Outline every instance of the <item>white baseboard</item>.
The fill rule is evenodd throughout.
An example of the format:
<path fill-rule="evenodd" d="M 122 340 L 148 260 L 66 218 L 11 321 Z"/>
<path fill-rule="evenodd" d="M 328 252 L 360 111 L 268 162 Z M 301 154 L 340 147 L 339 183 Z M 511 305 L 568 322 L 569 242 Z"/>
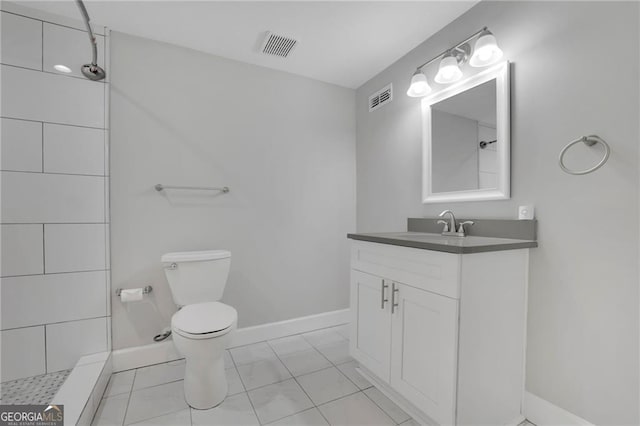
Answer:
<path fill-rule="evenodd" d="M 258 342 L 307 332 L 324 328 L 345 324 L 350 322 L 350 312 L 348 308 L 342 310 L 332 311 L 314 315 L 302 317 L 250 327 L 237 329 L 232 338 L 231 347 L 241 346 Z"/>
<path fill-rule="evenodd" d="M 140 346 L 114 350 L 112 354 L 113 366 L 113 371 L 116 372 L 138 368 L 150 365 L 162 363 L 175 360 L 181 358 L 174 346 L 173 342 L 170 338 L 162 342 Z"/>
<path fill-rule="evenodd" d="M 532 423 L 538 426 L 594 426 L 593 424 L 531 393 L 525 392 L 524 410 L 525 417 Z"/>
<path fill-rule="evenodd" d="M 350 321 L 350 313 L 348 309 L 344 309 L 303 317 L 255 326 L 237 329 L 232 336 L 231 347 L 241 346 L 282 337 L 345 324 Z M 113 351 L 112 357 L 113 363 L 113 371 L 117 372 L 175 360 L 181 358 L 174 346 L 172 340 L 169 339 L 163 342 L 117 350 Z"/>

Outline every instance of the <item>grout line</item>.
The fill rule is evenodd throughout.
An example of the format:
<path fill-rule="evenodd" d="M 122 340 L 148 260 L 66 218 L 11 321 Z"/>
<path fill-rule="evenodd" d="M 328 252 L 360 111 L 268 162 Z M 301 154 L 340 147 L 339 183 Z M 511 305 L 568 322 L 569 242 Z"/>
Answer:
<path fill-rule="evenodd" d="M 42 224 L 51 225 L 108 225 L 108 222 L 22 222 L 16 223 L 12 222 L 8 223 L 0 223 L 0 224 L 4 226 L 17 225 L 44 225 Z M 39 275 L 37 274 L 26 274 L 29 275 Z"/>
<path fill-rule="evenodd" d="M 367 398 L 376 406 L 388 417 L 392 420 L 391 421 L 397 425 L 400 425 L 401 423 L 396 422 L 391 416 L 383 407 L 370 397 L 363 389 L 362 392 L 366 398 Z M 408 416 L 409 416 L 409 419 L 404 421 L 403 423 L 411 419 L 412 419 L 411 416 L 398 406 L 392 401 L 391 401 L 399 410 L 403 412 Z M 386 397 L 386 395 L 382 394 L 382 395 Z M 367 390 L 369 389 L 371 388 L 367 388 Z"/>
<path fill-rule="evenodd" d="M 270 386 L 282 383 L 283 382 L 291 379 L 295 377 L 291 376 L 273 383 L 266 384 L 249 390 L 248 391 L 245 387 L 245 392 L 251 392 L 260 389 Z M 241 381 L 243 384 L 244 387 L 244 381 L 243 383 L 241 377 Z M 251 364 L 246 364 L 249 365 Z"/>
<path fill-rule="evenodd" d="M 142 387 L 135 389 L 133 387 L 133 383 L 131 392 L 134 393 L 153 388 L 179 382 L 184 381 L 184 378 L 180 379 L 172 380 L 169 381 L 149 386 Z M 136 371 L 140 369 L 140 368 L 137 368 Z M 146 367 L 141 367 L 141 368 L 145 368 Z"/>
<path fill-rule="evenodd" d="M 45 229 L 45 225 L 43 222 L 42 227 L 42 269 L 43 273 L 38 275 L 43 275 L 43 277 L 46 273 L 46 244 Z"/>
<path fill-rule="evenodd" d="M 313 345 L 311 345 L 316 352 L 317 352 L 325 359 L 334 367 L 336 367 L 336 365 L 325 355 L 317 348 Z"/>
<path fill-rule="evenodd" d="M 246 387 L 237 367 L 235 360 L 231 354 L 230 350 L 225 348 L 225 352 L 228 352 L 228 354 L 232 362 L 233 366 L 232 368 L 235 369 L 236 373 L 237 374 L 248 400 L 249 400 L 251 406 L 255 417 L 261 425 L 263 423 L 261 423 L 254 405 L 249 395 L 249 392 Z M 225 369 L 225 376 L 226 374 L 226 367 Z M 223 361 L 224 359 L 224 353 L 223 355 Z M 192 423 L 193 425 L 193 421 L 192 419 Z"/>
<path fill-rule="evenodd" d="M 242 382 L 242 378 L 237 370 L 237 367 L 235 367 L 242 384 L 245 389 L 245 393 L 252 409 L 255 417 L 259 424 L 263 424 L 257 414 L 257 411 L 249 394 L 249 392 L 246 388 L 243 381 Z"/>
<path fill-rule="evenodd" d="M 360 389 L 358 385 L 345 374 L 340 370 L 339 365 L 343 365 L 353 361 L 354 360 L 351 360 L 339 363 L 334 363 L 334 362 L 330 360 L 325 356 L 326 359 L 344 376 L 361 392 L 365 395 L 364 396 L 377 406 L 386 416 L 390 418 L 392 422 L 398 424 L 386 411 L 386 410 L 373 400 L 373 399 L 369 397 L 365 391 L 366 390 L 371 389 L 369 388 L 374 387 L 373 385 L 365 389 Z M 320 353 L 324 356 L 320 350 L 319 350 L 312 344 L 313 347 Z M 333 401 L 329 401 L 327 402 L 320 405 L 323 405 Z M 353 394 L 347 395 L 344 397 L 349 396 L 354 394 L 356 393 L 351 393 Z M 404 412 L 399 406 L 398 408 Z M 412 418 L 409 415 L 410 419 Z"/>
<path fill-rule="evenodd" d="M 89 34 L 86 30 L 68 25 L 55 22 L 44 19 L 41 19 L 36 17 L 25 15 L 23 13 L 11 11 L 3 9 L 0 9 L 1 12 L 37 21 L 70 29 L 86 33 Z M 94 35 L 98 36 L 105 37 L 105 35 L 97 33 L 94 27 L 92 27 L 94 30 Z M 43 14 L 47 15 L 51 15 L 51 13 L 43 12 Z M 76 20 L 73 18 L 69 18 L 69 20 Z M 104 27 L 99 25 L 98 27 Z"/>
<path fill-rule="evenodd" d="M 20 330 L 21 329 L 37 327 L 45 327 L 51 325 L 64 324 L 74 322 L 94 320 L 104 318 L 109 318 L 109 316 L 100 316 L 96 317 L 83 318 L 70 320 L 68 320 L 55 322 L 43 323 L 32 325 L 28 325 L 19 327 L 15 327 L 2 329 L 0 331 Z"/>
<path fill-rule="evenodd" d="M 41 120 L 37 120 L 25 118 L 12 117 L 1 115 L 0 114 L 0 118 L 5 119 L 15 120 L 22 121 L 47 124 L 64 126 L 84 128 L 98 130 L 107 130 L 107 127 L 100 127 L 80 125 L 74 124 L 55 122 L 50 122 Z"/>
<path fill-rule="evenodd" d="M 53 75 L 80 80 L 93 82 L 98 83 L 106 84 L 103 80 L 99 81 L 89 80 L 83 77 L 70 74 L 64 74 L 62 73 L 49 71 L 44 69 L 44 59 L 42 59 L 41 69 L 30 68 L 13 64 L 2 62 L 0 62 L 0 65 L 14 68 L 18 69 L 31 71 L 38 72 L 45 74 Z M 45 55 L 43 51 L 42 56 Z"/>
<path fill-rule="evenodd" d="M 272 350 L 276 355 L 276 356 L 289 372 L 296 383 L 312 403 L 314 408 L 318 411 L 328 424 L 331 424 L 324 414 L 319 410 L 319 406 L 315 403 L 311 397 L 297 379 L 297 378 L 288 368 L 282 361 L 269 342 L 270 341 L 266 341 L 267 344 Z M 310 374 L 325 370 L 331 368 L 335 368 L 339 374 L 343 375 L 351 383 L 352 383 L 357 390 L 356 393 L 361 391 L 358 386 L 354 383 L 345 375 L 329 360 L 313 345 L 304 338 L 301 333 L 294 336 L 299 336 L 303 338 L 303 340 L 310 344 L 313 349 L 326 359 L 332 366 L 311 372 L 303 375 Z M 319 405 L 323 405 L 328 403 L 345 397 L 355 393 L 350 393 L 352 394 L 345 395 L 330 401 L 328 401 Z M 304 411 L 297 412 L 285 417 L 284 418 L 300 413 L 307 410 L 302 410 Z M 304 352 L 302 351 L 297 351 L 292 353 Z"/>
<path fill-rule="evenodd" d="M 38 71 L 44 71 L 44 21 L 40 21 L 41 23 L 41 69 Z"/>
<path fill-rule="evenodd" d="M 245 389 L 245 392 L 256 417 L 256 418 L 261 425 L 266 424 L 258 417 L 257 412 L 249 394 L 249 392 L 262 388 L 284 382 L 291 379 L 296 379 L 293 375 L 280 359 L 271 346 L 266 340 L 261 342 L 255 342 L 258 343 L 266 343 L 271 350 L 275 356 L 284 367 L 289 373 L 292 376 L 280 381 L 262 386 L 249 390 L 247 389 L 241 376 L 238 371 L 236 365 L 236 370 L 242 384 Z M 229 351 L 234 367 L 236 364 L 235 360 Z M 269 422 L 272 423 L 281 419 L 276 419 Z M 242 365 L 250 365 L 256 362 L 254 362 L 247 364 Z M 298 412 L 291 414 L 291 415 L 299 413 Z M 255 361 L 260 362 L 265 360 Z M 313 403 L 310 397 L 309 400 Z M 243 346 L 249 346 L 248 344 Z M 298 386 L 302 387 L 298 383 Z"/>
<path fill-rule="evenodd" d="M 35 18 L 31 16 L 24 15 L 24 14 L 6 10 L 0 6 L 0 12 L 10 14 L 16 16 L 20 16 L 20 17 L 36 21 L 38 21 L 42 22 L 42 19 Z"/>
<path fill-rule="evenodd" d="M 79 273 L 105 272 L 110 271 L 110 269 L 98 269 L 94 270 L 82 270 L 78 271 L 56 272 L 46 272 L 39 274 L 14 275 L 4 276 L 0 277 L 1 279 L 10 278 L 34 277 L 43 276 L 59 275 Z M 43 254 L 43 262 L 44 260 L 44 252 Z M 79 223 L 74 225 L 80 225 Z M 43 242 L 44 244 L 44 237 Z M 44 265 L 43 268 L 44 271 Z"/>
<path fill-rule="evenodd" d="M 45 367 L 45 373 L 49 372 L 48 371 L 48 362 L 47 343 L 47 325 L 45 324 L 43 328 L 44 330 L 44 347 Z"/>
<path fill-rule="evenodd" d="M 337 398 L 332 399 L 315 406 L 316 408 L 320 408 L 318 407 L 323 406 L 339 400 L 345 398 L 352 396 L 359 393 L 364 393 L 363 391 L 359 390 L 355 391 Z"/>
<path fill-rule="evenodd" d="M 122 422 L 123 426 L 124 424 L 127 416 L 130 403 L 133 392 L 133 385 L 134 385 L 137 374 L 137 369 L 135 369 L 134 372 L 134 376 L 131 384 L 131 388 L 129 393 L 127 402 Z"/>
<path fill-rule="evenodd" d="M 337 367 L 338 365 L 342 365 L 352 361 L 350 360 L 339 364 L 335 364 L 325 357 L 315 346 L 308 342 L 312 348 L 327 360 L 332 365 L 302 374 L 298 375 L 301 376 L 314 373 L 331 368 L 336 368 L 340 373 L 346 377 Z M 273 349 L 273 348 L 267 340 L 231 348 L 234 349 L 264 343 L 271 349 L 275 356 L 282 364 L 289 373 L 294 377 L 292 373 L 282 361 L 278 354 Z M 266 361 L 274 358 L 265 358 L 240 365 L 240 367 Z M 251 389 L 251 391 L 282 382 L 291 379 L 287 378 L 276 382 L 264 385 Z M 283 338 L 287 337 L 302 336 L 302 333 L 301 333 L 281 337 Z M 293 354 L 310 350 L 308 349 L 304 349 L 304 350 L 292 352 Z M 235 360 L 231 354 L 230 354 L 235 366 L 236 364 Z M 241 375 L 240 377 L 241 381 L 244 385 Z M 348 377 L 346 378 L 355 385 Z M 278 340 L 279 338 L 271 340 Z M 332 328 L 331 326 L 326 328 Z M 356 384 L 356 388 L 358 388 Z"/>
<path fill-rule="evenodd" d="M 45 164 L 44 152 L 45 148 L 44 147 L 44 123 L 40 122 L 41 128 L 41 170 L 42 168 L 41 172 L 44 173 L 44 162 Z"/>
<path fill-rule="evenodd" d="M 96 174 L 76 173 L 52 172 L 43 172 L 45 171 L 40 172 L 24 170 L 14 170 L 2 169 L 0 171 L 4 172 L 17 173 L 36 174 L 43 175 L 57 175 L 72 176 L 95 177 L 103 178 L 108 177 L 104 174 L 100 175 Z M 44 156 L 43 158 L 43 168 L 44 166 Z"/>
<path fill-rule="evenodd" d="M 123 425 L 125 424 L 128 426 L 134 426 L 139 424 L 140 423 L 147 423 L 147 425 L 150 420 L 158 419 L 161 417 L 173 414 L 175 414 L 181 411 L 186 410 L 188 409 L 190 413 L 190 419 L 191 417 L 191 408 L 187 403 L 187 408 L 183 408 L 178 410 L 158 415 L 154 415 L 153 417 L 146 418 L 138 420 L 134 423 L 128 423 L 127 424 L 125 420 L 123 420 Z M 126 418 L 126 412 L 125 414 L 125 418 Z"/>

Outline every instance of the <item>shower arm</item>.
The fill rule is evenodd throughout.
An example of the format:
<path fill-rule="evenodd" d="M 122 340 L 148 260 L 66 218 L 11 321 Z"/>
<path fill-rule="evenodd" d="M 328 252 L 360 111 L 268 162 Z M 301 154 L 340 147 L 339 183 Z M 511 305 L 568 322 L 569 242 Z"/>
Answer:
<path fill-rule="evenodd" d="M 87 11 L 82 0 L 76 0 L 76 4 L 77 4 L 80 11 L 83 16 L 86 27 L 89 37 L 92 49 L 92 57 L 91 66 L 97 67 L 97 43 L 90 24 L 90 19 Z"/>

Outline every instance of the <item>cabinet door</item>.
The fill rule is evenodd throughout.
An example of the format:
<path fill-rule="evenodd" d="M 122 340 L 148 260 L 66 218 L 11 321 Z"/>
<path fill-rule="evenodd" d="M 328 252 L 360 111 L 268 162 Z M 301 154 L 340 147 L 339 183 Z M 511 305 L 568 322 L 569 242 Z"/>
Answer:
<path fill-rule="evenodd" d="M 351 270 L 351 305 L 352 321 L 350 345 L 350 354 L 365 367 L 385 381 L 389 382 L 391 339 L 390 291 L 391 283 L 381 277 Z"/>
<path fill-rule="evenodd" d="M 394 294 L 391 299 L 398 305 L 393 307 L 392 326 L 391 384 L 393 388 L 440 424 L 446 425 L 455 424 L 455 407 L 457 359 L 458 301 L 453 299 L 393 282 Z"/>

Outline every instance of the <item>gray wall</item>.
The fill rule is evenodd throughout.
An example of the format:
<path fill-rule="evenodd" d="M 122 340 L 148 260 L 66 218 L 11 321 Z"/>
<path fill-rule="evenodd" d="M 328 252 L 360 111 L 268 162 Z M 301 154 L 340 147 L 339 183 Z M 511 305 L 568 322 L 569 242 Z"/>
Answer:
<path fill-rule="evenodd" d="M 112 187 L 112 288 L 154 285 L 149 301 L 124 307 L 117 299 L 113 299 L 113 345 L 115 349 L 150 343 L 152 336 L 168 325 L 175 309 L 159 258 L 164 252 L 223 248 L 232 251 L 232 268 L 223 300 L 238 310 L 240 328 L 348 307 L 349 249 L 346 233 L 355 229 L 355 94 L 353 90 L 119 33 L 112 33 L 111 147 Z M 163 195 L 152 189 L 156 183 L 179 185 L 230 186 L 231 192 L 225 195 L 170 193 Z"/>
<path fill-rule="evenodd" d="M 637 3 L 482 2 L 357 90 L 357 223 L 359 231 L 394 231 L 406 229 L 406 217 L 433 216 L 445 208 L 451 208 L 462 217 L 515 218 L 519 204 L 534 203 L 539 224 L 539 248 L 531 250 L 527 361 L 527 390 L 598 425 L 638 424 L 638 190 L 639 41 Z M 416 66 L 485 25 L 495 33 L 512 67 L 512 200 L 429 205 L 421 205 L 421 136 L 420 101 L 403 95 Z M 611 143 L 613 154 L 604 168 L 588 176 L 569 176 L 557 167 L 557 155 L 564 144 L 583 134 L 596 133 Z M 367 96 L 391 81 L 398 94 L 392 103 L 371 113 L 367 111 Z M 431 81 L 436 69 L 429 69 Z"/>

